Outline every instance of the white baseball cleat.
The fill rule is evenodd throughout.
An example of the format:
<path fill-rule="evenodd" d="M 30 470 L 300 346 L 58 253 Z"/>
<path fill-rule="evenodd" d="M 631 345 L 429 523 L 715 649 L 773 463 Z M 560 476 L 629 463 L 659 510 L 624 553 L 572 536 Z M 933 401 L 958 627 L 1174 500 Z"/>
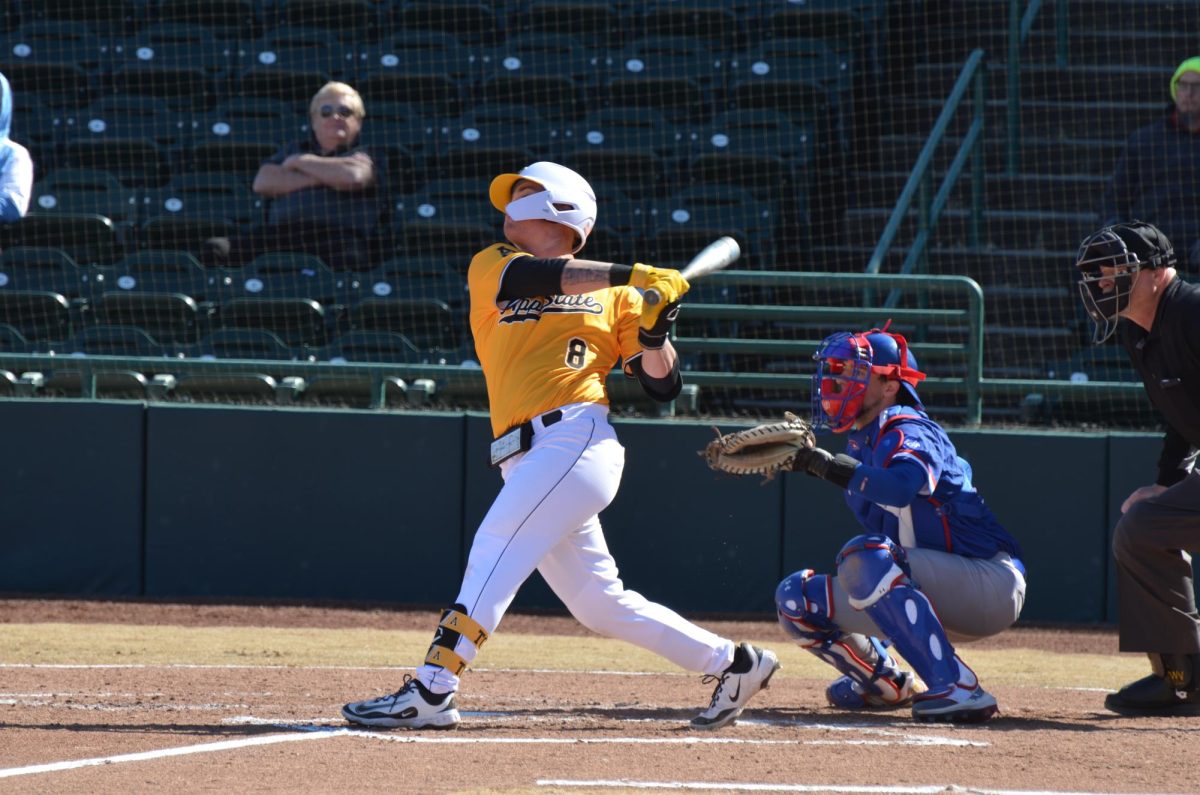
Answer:
<path fill-rule="evenodd" d="M 771 677 L 781 666 L 774 652 L 756 647 L 744 642 L 736 648 L 734 662 L 720 674 L 704 676 L 702 680 L 706 684 L 715 680 L 716 684 L 709 707 L 694 718 L 690 724 L 694 729 L 716 729 L 732 723 L 737 719 L 750 699 L 759 691 L 767 688 Z"/>
<path fill-rule="evenodd" d="M 342 714 L 349 722 L 365 726 L 392 728 L 409 728 L 454 729 L 461 722 L 454 693 L 433 694 L 418 680 L 406 674 L 401 688 L 395 693 L 377 698 L 346 704 L 342 709 Z"/>

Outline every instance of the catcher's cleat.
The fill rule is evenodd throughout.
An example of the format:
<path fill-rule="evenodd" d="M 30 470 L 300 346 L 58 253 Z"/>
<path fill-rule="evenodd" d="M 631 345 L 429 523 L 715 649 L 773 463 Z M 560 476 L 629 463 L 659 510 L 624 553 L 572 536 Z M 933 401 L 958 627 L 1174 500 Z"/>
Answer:
<path fill-rule="evenodd" d="M 742 712 L 749 700 L 759 691 L 767 688 L 771 677 L 781 666 L 774 652 L 756 647 L 744 642 L 736 648 L 734 660 L 721 674 L 703 676 L 702 682 L 709 683 L 715 680 L 716 684 L 709 707 L 691 720 L 691 727 L 701 729 L 716 729 L 734 722 Z"/>
<path fill-rule="evenodd" d="M 912 715 L 915 720 L 922 722 L 978 723 L 986 721 L 1000 711 L 995 698 L 988 693 L 976 682 L 975 687 L 954 685 L 949 690 L 936 693 L 924 693 L 914 696 Z"/>
<path fill-rule="evenodd" d="M 460 717 L 453 692 L 444 694 L 433 694 L 418 680 L 406 674 L 403 685 L 396 693 L 382 697 L 346 704 L 342 709 L 342 714 L 349 722 L 365 726 L 392 728 L 409 728 L 454 729 L 460 723 Z"/>
<path fill-rule="evenodd" d="M 826 697 L 829 704 L 833 707 L 850 710 L 879 709 L 893 709 L 909 706 L 913 701 L 912 676 L 909 672 L 902 672 L 896 677 L 888 677 L 888 687 L 886 691 L 891 697 L 886 698 L 878 694 L 869 692 L 848 676 L 842 676 L 832 682 L 826 689 Z"/>

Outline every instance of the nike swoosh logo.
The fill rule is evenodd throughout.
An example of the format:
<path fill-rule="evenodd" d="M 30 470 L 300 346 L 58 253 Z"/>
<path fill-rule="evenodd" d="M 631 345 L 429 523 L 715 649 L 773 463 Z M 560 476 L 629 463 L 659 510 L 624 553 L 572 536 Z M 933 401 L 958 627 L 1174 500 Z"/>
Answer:
<path fill-rule="evenodd" d="M 737 688 L 732 695 L 731 699 L 735 704 L 738 699 L 740 695 L 741 682 L 739 678 Z"/>

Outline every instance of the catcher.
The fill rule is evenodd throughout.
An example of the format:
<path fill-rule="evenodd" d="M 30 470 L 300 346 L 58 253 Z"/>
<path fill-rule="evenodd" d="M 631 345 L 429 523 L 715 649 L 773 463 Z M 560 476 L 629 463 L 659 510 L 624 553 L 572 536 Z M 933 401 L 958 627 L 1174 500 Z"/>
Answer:
<path fill-rule="evenodd" d="M 800 471 L 837 485 L 864 531 L 847 542 L 836 556 L 836 574 L 819 574 L 807 568 L 785 577 L 776 590 L 777 617 L 788 635 L 841 673 L 825 691 L 833 707 L 852 710 L 910 708 L 919 721 L 979 722 L 998 712 L 996 699 L 983 689 L 976 674 L 960 659 L 952 643 L 996 634 L 1015 623 L 1023 606 L 1026 584 L 1019 545 L 999 523 L 973 487 L 971 466 L 957 454 L 945 431 L 926 414 L 915 387 L 923 378 L 904 338 L 883 328 L 826 337 L 816 354 L 817 368 L 813 381 L 813 427 L 848 434 L 846 453 L 834 454 L 815 446 L 813 431 L 798 417 L 715 438 L 702 453 L 712 468 L 740 475 Z M 924 691 L 887 651 L 893 645 L 924 683 Z"/>

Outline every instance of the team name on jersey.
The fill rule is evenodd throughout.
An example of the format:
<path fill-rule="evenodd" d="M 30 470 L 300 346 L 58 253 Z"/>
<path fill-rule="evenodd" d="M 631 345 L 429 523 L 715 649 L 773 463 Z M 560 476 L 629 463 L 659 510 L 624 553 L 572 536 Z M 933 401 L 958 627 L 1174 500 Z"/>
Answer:
<path fill-rule="evenodd" d="M 540 320 L 542 314 L 572 313 L 600 315 L 604 310 L 604 306 L 589 294 L 578 294 L 576 295 L 557 295 L 546 298 L 523 298 L 510 300 L 501 307 L 500 324 Z"/>

